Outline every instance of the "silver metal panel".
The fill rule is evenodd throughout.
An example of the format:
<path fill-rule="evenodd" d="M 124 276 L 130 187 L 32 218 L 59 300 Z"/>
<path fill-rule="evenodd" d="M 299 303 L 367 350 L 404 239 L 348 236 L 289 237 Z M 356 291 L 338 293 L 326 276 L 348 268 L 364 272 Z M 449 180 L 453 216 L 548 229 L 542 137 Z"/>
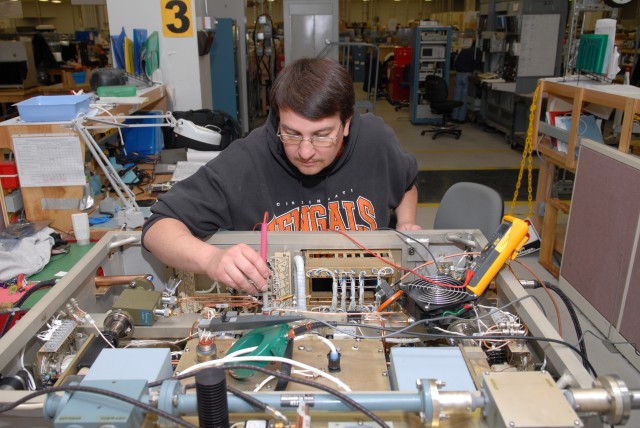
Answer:
<path fill-rule="evenodd" d="M 552 428 L 581 428 L 583 424 L 549 374 L 542 372 L 517 372 L 515 373 L 492 373 L 485 376 L 484 380 L 485 390 L 488 396 L 489 405 L 485 408 L 485 415 L 490 426 L 496 428 L 518 427 L 523 428 L 541 427 Z"/>
<path fill-rule="evenodd" d="M 339 37 L 338 24 L 339 8 L 337 0 L 284 0 L 283 6 L 285 45 L 285 60 L 287 64 L 296 59 L 303 57 L 315 57 L 325 48 L 325 40 L 338 41 Z M 337 53 L 330 55 L 337 60 Z"/>

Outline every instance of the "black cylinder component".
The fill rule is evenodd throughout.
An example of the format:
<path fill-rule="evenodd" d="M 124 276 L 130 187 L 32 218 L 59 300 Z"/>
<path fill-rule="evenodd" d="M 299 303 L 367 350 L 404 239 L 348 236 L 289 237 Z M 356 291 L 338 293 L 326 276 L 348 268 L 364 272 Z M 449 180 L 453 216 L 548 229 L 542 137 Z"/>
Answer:
<path fill-rule="evenodd" d="M 205 428 L 229 428 L 229 417 L 226 382 L 226 374 L 224 370 L 217 368 L 208 368 L 197 373 L 195 377 L 197 398 L 197 403 L 199 422 L 199 426 Z"/>
<path fill-rule="evenodd" d="M 338 372 L 341 370 L 340 367 L 340 354 L 341 353 L 332 351 L 327 354 L 328 362 L 328 368 L 329 372 Z"/>

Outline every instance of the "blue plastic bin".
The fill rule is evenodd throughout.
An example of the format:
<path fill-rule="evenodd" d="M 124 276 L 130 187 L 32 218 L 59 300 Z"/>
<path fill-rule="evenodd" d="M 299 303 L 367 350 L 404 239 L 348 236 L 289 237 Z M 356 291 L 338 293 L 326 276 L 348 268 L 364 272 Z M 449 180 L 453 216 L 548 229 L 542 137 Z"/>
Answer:
<path fill-rule="evenodd" d="M 163 140 L 162 127 L 158 126 L 151 126 L 149 127 L 142 127 L 122 128 L 125 148 L 128 156 L 134 157 L 138 155 L 142 156 L 158 154 L 164 147 Z M 136 114 L 141 119 L 127 119 L 124 123 L 133 124 L 161 124 L 163 119 L 157 116 L 162 115 L 162 111 L 151 111 L 147 112 L 140 112 Z"/>
<path fill-rule="evenodd" d="M 87 113 L 90 109 L 90 104 L 93 94 L 84 94 L 80 95 L 62 95 L 40 96 L 33 97 L 27 100 L 16 103 L 20 117 L 24 122 L 53 122 L 68 121 L 72 120 L 82 113 Z"/>
<path fill-rule="evenodd" d="M 75 83 L 78 84 L 84 84 L 86 80 L 86 74 L 84 71 L 80 71 L 78 72 L 74 72 L 72 73 L 72 77 Z"/>

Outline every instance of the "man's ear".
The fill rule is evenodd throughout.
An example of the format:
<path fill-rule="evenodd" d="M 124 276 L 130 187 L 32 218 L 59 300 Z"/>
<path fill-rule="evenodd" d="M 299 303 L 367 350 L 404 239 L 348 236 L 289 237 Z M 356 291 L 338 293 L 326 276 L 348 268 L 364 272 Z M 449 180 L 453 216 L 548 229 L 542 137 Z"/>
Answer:
<path fill-rule="evenodd" d="M 349 117 L 345 122 L 343 128 L 343 136 L 346 137 L 348 136 L 350 127 L 350 123 L 352 119 L 352 117 Z"/>

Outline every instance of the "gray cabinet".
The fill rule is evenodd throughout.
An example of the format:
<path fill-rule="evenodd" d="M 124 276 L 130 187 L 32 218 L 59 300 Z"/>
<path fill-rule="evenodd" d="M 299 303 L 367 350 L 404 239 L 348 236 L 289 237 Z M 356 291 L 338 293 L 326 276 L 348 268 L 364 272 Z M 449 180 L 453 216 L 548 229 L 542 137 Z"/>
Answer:
<path fill-rule="evenodd" d="M 413 52 L 412 75 L 410 93 L 411 122 L 415 124 L 428 123 L 439 123 L 443 116 L 432 113 L 424 93 L 424 82 L 427 75 L 437 75 L 449 82 L 451 48 L 452 38 L 452 27 L 420 27 L 416 29 Z"/>

